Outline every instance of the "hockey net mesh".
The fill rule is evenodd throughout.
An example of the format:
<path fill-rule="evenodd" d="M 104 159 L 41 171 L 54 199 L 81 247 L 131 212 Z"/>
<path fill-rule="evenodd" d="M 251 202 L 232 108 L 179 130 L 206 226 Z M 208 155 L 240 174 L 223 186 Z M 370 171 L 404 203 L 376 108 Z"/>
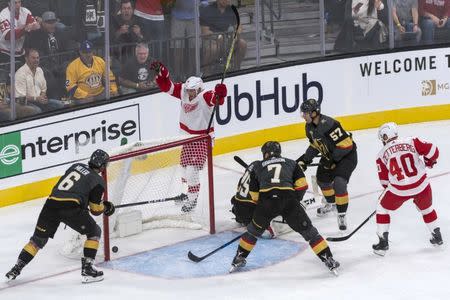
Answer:
<path fill-rule="evenodd" d="M 202 229 L 213 232 L 214 228 L 213 214 L 210 206 L 209 187 L 212 182 L 208 170 L 208 147 L 210 147 L 210 139 L 206 135 L 193 138 L 176 137 L 150 141 L 140 141 L 121 146 L 108 152 L 112 158 L 106 172 L 107 190 L 107 200 L 112 202 L 115 206 L 149 201 L 153 203 L 120 208 L 116 209 L 115 214 L 108 218 L 109 224 L 109 230 L 103 229 L 103 220 L 101 216 L 96 218 L 97 223 L 102 227 L 102 231 L 110 240 L 119 236 L 117 219 L 120 215 L 138 210 L 142 216 L 142 224 L 143 230 L 175 227 L 193 229 Z M 78 258 L 82 255 L 85 237 L 74 232 L 60 251 L 65 257 Z M 102 237 L 98 254 L 100 256 L 104 255 L 104 246 Z"/>

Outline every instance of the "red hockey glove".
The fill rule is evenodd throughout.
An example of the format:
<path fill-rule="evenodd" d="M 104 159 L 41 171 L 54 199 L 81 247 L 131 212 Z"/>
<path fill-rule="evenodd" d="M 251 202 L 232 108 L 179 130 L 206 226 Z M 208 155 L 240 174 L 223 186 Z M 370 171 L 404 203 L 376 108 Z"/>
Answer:
<path fill-rule="evenodd" d="M 436 161 L 435 160 L 431 160 L 426 158 L 424 158 L 424 160 L 426 167 L 430 168 L 434 168 L 433 167 L 436 163 Z"/>
<path fill-rule="evenodd" d="M 150 69 L 155 70 L 155 71 L 157 74 L 157 76 L 164 78 L 168 78 L 169 76 L 169 72 L 168 70 L 161 62 L 157 61 L 153 61 L 150 66 Z"/>
<path fill-rule="evenodd" d="M 227 95 L 227 88 L 225 84 L 219 83 L 221 84 L 216 84 L 215 89 L 215 91 L 214 89 L 216 95 L 222 98 L 225 98 Z"/>

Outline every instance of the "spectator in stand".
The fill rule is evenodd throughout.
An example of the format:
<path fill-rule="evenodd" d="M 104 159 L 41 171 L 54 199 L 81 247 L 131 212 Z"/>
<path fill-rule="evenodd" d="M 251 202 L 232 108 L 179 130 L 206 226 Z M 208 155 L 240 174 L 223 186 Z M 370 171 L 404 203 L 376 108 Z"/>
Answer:
<path fill-rule="evenodd" d="M 72 53 L 68 53 L 69 50 L 75 49 L 75 44 L 67 38 L 67 34 L 57 31 L 57 19 L 55 13 L 51 11 L 47 11 L 42 14 L 41 26 L 40 30 L 35 31 L 30 34 L 25 41 L 24 46 L 25 49 L 35 48 L 41 56 L 40 65 L 43 69 L 47 81 L 49 98 L 61 99 L 65 93 L 64 86 L 65 69 L 70 60 L 73 59 Z"/>
<path fill-rule="evenodd" d="M 447 33 L 447 40 L 449 40 L 450 22 L 448 22 L 448 18 L 450 15 L 450 0 L 435 1 L 423 0 L 419 0 L 419 12 L 421 16 L 421 23 L 420 23 L 423 33 L 423 40 L 424 44 L 431 44 L 434 42 L 436 29 L 446 29 Z"/>
<path fill-rule="evenodd" d="M 130 0 L 122 0 L 120 8 L 120 14 L 112 18 L 111 25 L 111 38 L 112 44 L 116 46 L 114 50 L 116 56 L 121 56 L 117 58 L 122 59 L 124 62 L 127 57 L 133 56 L 133 52 L 134 44 L 143 41 L 144 37 L 140 26 L 137 18 L 134 14 L 134 9 Z"/>
<path fill-rule="evenodd" d="M 27 8 L 21 6 L 21 0 L 15 0 L 15 21 L 16 19 L 15 28 L 15 56 L 19 61 L 23 62 L 24 54 L 24 50 L 23 46 L 27 33 L 40 29 L 40 24 L 35 19 L 31 13 Z M 10 38 L 10 20 L 11 14 L 9 5 L 0 12 L 0 30 L 1 34 L 0 41 L 0 64 L 9 62 L 10 58 L 11 41 Z"/>
<path fill-rule="evenodd" d="M 74 34 L 78 36 L 74 39 L 81 40 L 88 40 L 94 43 L 102 45 L 104 44 L 103 34 L 101 29 L 104 29 L 104 25 L 101 21 L 101 17 L 103 13 L 103 1 L 91 0 L 76 0 L 76 10 L 78 18 L 75 25 Z"/>
<path fill-rule="evenodd" d="M 400 41 L 408 39 L 408 35 L 413 37 L 417 45 L 421 41 L 422 32 L 418 24 L 419 15 L 418 10 L 418 0 L 395 0 L 393 5 L 393 9 L 392 13 L 393 19 L 395 26 L 394 32 L 396 41 Z"/>
<path fill-rule="evenodd" d="M 164 18 L 164 15 L 161 3 L 161 0 L 136 0 L 135 9 L 134 13 L 138 18 L 141 24 L 144 35 L 144 40 L 147 42 L 159 41 L 160 42 L 166 38 Z M 159 50 L 158 53 L 152 52 L 159 59 L 161 54 Z M 154 45 L 155 50 L 161 47 L 158 43 Z"/>
<path fill-rule="evenodd" d="M 181 78 L 187 74 L 195 73 L 195 65 L 188 58 L 194 55 L 193 50 L 195 46 L 195 6 L 196 0 L 186 0 L 184 1 L 176 1 L 174 6 L 171 11 L 171 39 L 175 40 L 171 44 L 171 48 L 173 48 L 173 65 L 177 67 L 178 74 L 182 74 Z M 208 2 L 201 0 L 200 4 L 204 6 L 208 6 Z"/>
<path fill-rule="evenodd" d="M 56 14 L 59 17 L 66 27 L 66 32 L 68 28 L 74 30 L 78 29 L 73 27 L 76 23 L 77 17 L 77 1 L 71 0 L 55 0 L 52 7 L 55 9 L 53 10 Z"/>
<path fill-rule="evenodd" d="M 351 0 L 346 5 L 346 15 L 343 27 L 336 39 L 334 47 L 335 51 L 345 52 L 359 50 L 371 50 L 381 48 L 386 41 L 387 41 L 388 33 L 387 29 L 383 22 L 378 19 L 378 13 L 384 9 L 384 5 L 381 0 Z"/>
<path fill-rule="evenodd" d="M 5 69 L 0 69 L 0 122 L 11 121 L 11 111 L 10 104 L 11 106 L 9 95 L 10 88 L 9 79 L 9 71 L 3 70 Z M 33 105 L 27 105 L 25 98 L 15 102 L 16 117 L 17 119 L 26 117 L 38 114 L 41 112 L 40 108 Z"/>
<path fill-rule="evenodd" d="M 17 70 L 15 78 L 15 92 L 17 98 L 25 98 L 27 105 L 34 105 L 38 107 L 43 111 L 48 111 L 63 108 L 64 104 L 60 100 L 48 99 L 46 92 L 47 92 L 47 85 L 43 70 L 39 66 L 39 52 L 35 49 L 31 48 L 26 50 L 25 59 L 26 63 L 22 67 Z"/>
<path fill-rule="evenodd" d="M 55 2 L 52 0 L 23 0 L 24 5 L 31 11 L 37 21 L 40 22 L 40 16 L 46 11 L 47 11 L 51 10 L 52 2 Z"/>
<path fill-rule="evenodd" d="M 202 35 L 207 36 L 211 36 L 213 40 L 204 41 L 204 63 L 208 71 L 211 71 L 215 60 L 219 60 L 219 63 L 226 60 L 226 54 L 228 46 L 233 38 L 234 27 L 236 24 L 236 18 L 231 8 L 231 0 L 217 0 L 216 2 L 202 8 L 200 12 L 200 22 Z M 243 39 L 239 37 L 236 42 L 235 47 L 235 58 L 233 68 L 235 69 L 239 69 L 242 61 L 245 56 L 247 48 L 247 42 Z M 238 29 L 238 34 L 242 33 L 242 28 L 241 25 Z"/>
<path fill-rule="evenodd" d="M 122 71 L 119 77 L 119 83 L 121 88 L 121 92 L 124 94 L 134 93 L 135 92 L 148 90 L 156 86 L 156 85 L 152 77 L 153 72 L 150 68 L 149 53 L 149 49 L 147 44 L 140 43 L 136 46 L 135 51 L 135 56 L 131 57 L 121 68 Z"/>
<path fill-rule="evenodd" d="M 93 54 L 93 44 L 89 41 L 86 40 L 81 43 L 79 51 L 80 56 L 69 64 L 66 70 L 66 88 L 70 97 L 75 105 L 100 100 L 105 100 L 105 85 L 104 87 L 106 69 L 105 62 L 102 58 Z M 109 81 L 110 79 L 110 95 L 115 97 L 118 93 L 118 91 L 113 72 L 110 72 Z"/>

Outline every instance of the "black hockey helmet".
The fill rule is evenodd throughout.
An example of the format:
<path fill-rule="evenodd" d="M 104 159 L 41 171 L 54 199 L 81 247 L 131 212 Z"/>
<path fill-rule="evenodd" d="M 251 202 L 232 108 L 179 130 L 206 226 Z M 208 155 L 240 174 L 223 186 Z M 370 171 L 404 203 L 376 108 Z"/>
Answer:
<path fill-rule="evenodd" d="M 263 157 L 265 157 L 267 153 L 271 158 L 272 156 L 279 157 L 281 154 L 281 148 L 280 144 L 276 141 L 267 141 L 266 144 L 265 142 L 261 148 L 261 151 L 263 155 Z"/>
<path fill-rule="evenodd" d="M 100 149 L 96 149 L 92 154 L 88 163 L 89 167 L 92 168 L 100 169 L 106 167 L 110 159 L 108 153 Z"/>
<path fill-rule="evenodd" d="M 317 112 L 318 115 L 320 112 L 320 105 L 317 101 L 317 100 L 311 98 L 302 102 L 300 109 L 302 113 L 308 113 Z"/>

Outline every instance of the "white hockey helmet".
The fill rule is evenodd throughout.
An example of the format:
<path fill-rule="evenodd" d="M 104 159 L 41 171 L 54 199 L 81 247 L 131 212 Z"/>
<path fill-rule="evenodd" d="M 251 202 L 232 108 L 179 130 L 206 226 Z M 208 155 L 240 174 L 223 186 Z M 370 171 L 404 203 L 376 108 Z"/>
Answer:
<path fill-rule="evenodd" d="M 381 142 L 386 143 L 389 141 L 398 137 L 398 128 L 396 123 L 394 122 L 389 122 L 384 124 L 379 128 L 378 132 L 378 136 Z"/>
<path fill-rule="evenodd" d="M 200 77 L 192 76 L 188 78 L 185 83 L 185 89 L 188 90 L 194 90 L 198 91 L 198 89 L 203 90 L 203 81 Z"/>

